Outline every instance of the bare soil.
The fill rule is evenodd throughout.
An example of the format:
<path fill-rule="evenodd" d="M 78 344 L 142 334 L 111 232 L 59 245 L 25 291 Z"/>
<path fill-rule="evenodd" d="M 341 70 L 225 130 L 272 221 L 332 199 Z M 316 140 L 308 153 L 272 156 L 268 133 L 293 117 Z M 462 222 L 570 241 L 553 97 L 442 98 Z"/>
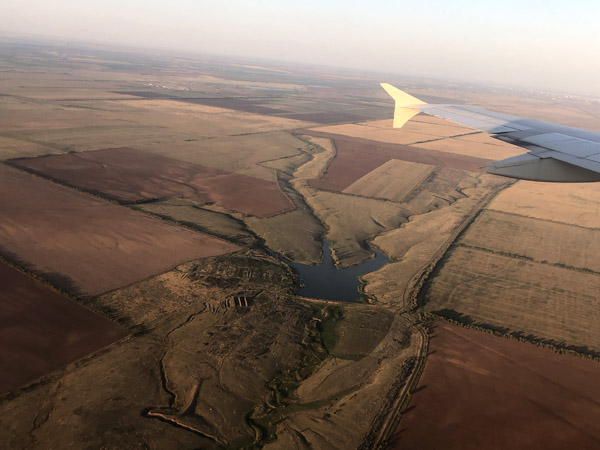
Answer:
<path fill-rule="evenodd" d="M 277 183 L 237 174 L 230 173 L 129 148 L 114 148 L 94 151 L 45 156 L 36 158 L 14 160 L 12 164 L 60 181 L 72 186 L 126 203 L 149 199 L 179 196 L 192 198 L 208 202 L 213 202 L 225 208 L 256 216 L 266 216 L 292 208 L 292 204 L 281 191 Z"/>
<path fill-rule="evenodd" d="M 0 394 L 10 391 L 47 373 L 115 341 L 127 334 L 125 329 L 50 289 L 43 284 L 0 261 Z"/>
<path fill-rule="evenodd" d="M 437 322 L 431 328 L 429 354 L 424 373 L 395 435 L 392 448 L 405 450 L 416 449 L 513 449 L 542 450 L 573 448 L 598 448 L 600 444 L 600 392 L 597 388 L 600 366 L 597 362 L 560 354 L 525 343 L 512 341 L 476 331 Z"/>
<path fill-rule="evenodd" d="M 78 295 L 96 294 L 120 287 L 172 268 L 177 264 L 198 258 L 231 252 L 239 249 L 235 245 L 207 235 L 171 225 L 121 206 L 115 205 L 12 168 L 0 165 L 0 190 L 2 197 L 0 204 L 0 252 L 9 259 L 37 273 L 68 292 Z"/>

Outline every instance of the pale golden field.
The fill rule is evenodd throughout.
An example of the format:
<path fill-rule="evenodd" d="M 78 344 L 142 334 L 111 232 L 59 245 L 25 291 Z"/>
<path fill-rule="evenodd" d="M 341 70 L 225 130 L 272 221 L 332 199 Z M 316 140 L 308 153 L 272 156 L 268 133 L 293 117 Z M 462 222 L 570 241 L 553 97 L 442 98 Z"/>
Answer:
<path fill-rule="evenodd" d="M 425 212 L 451 204 L 457 199 L 464 197 L 464 190 L 477 186 L 480 182 L 481 175 L 455 169 L 443 167 L 436 169 L 434 173 L 412 191 L 405 200 L 416 213 Z"/>
<path fill-rule="evenodd" d="M 292 119 L 248 113 L 217 107 L 186 103 L 170 100 L 122 100 L 115 103 L 134 111 L 139 120 L 145 123 L 157 126 L 166 126 L 177 130 L 195 133 L 202 137 L 209 137 L 292 129 L 303 128 L 311 125 L 311 123 Z"/>
<path fill-rule="evenodd" d="M 483 248 L 510 256 L 522 256 L 538 262 L 542 261 L 596 272 L 600 272 L 600 228 L 587 228 L 579 226 L 530 218 L 518 215 L 486 209 L 473 223 L 466 234 L 458 242 L 463 245 Z"/>
<path fill-rule="evenodd" d="M 342 192 L 346 193 L 370 197 L 382 198 L 394 201 L 402 201 L 409 195 L 424 181 L 434 172 L 435 168 L 434 166 L 398 160 L 390 160 L 353 183 Z"/>
<path fill-rule="evenodd" d="M 559 222 L 597 229 L 600 225 L 600 183 L 582 183 L 564 184 L 520 181 L 502 193 L 490 203 L 489 209 L 518 214 L 529 217 Z"/>
<path fill-rule="evenodd" d="M 449 206 L 438 208 L 422 214 L 411 216 L 408 222 L 395 229 L 380 234 L 371 241 L 394 261 L 378 271 L 364 275 L 363 279 L 367 282 L 365 292 L 376 298 L 378 303 L 393 308 L 406 307 L 405 296 L 410 290 L 411 279 L 438 257 L 454 240 L 462 225 L 480 209 L 488 200 L 490 194 L 502 189 L 507 180 L 489 175 L 481 175 L 479 184 L 464 190 L 466 196 L 457 200 Z"/>
<path fill-rule="evenodd" d="M 468 316 L 459 320 L 467 322 L 471 319 L 488 327 L 506 329 L 506 332 L 520 332 L 532 339 L 550 340 L 562 346 L 587 346 L 598 351 L 599 330 L 595 325 L 600 314 L 597 292 L 600 281 L 600 246 L 598 225 L 600 218 L 600 191 L 596 183 L 569 184 L 520 181 L 499 194 L 467 229 L 440 267 L 424 297 L 426 311 L 441 311 L 440 315 L 456 318 L 454 312 Z"/>
<path fill-rule="evenodd" d="M 291 133 L 284 131 L 278 131 L 239 136 L 227 136 L 183 142 L 179 141 L 174 145 L 166 145 L 150 143 L 142 148 L 150 152 L 206 166 L 272 181 L 276 179 L 276 171 L 265 166 L 265 162 L 277 163 L 282 161 L 289 163 L 288 159 L 297 156 L 302 159 L 306 156 L 302 151 L 307 146 L 305 142 L 295 137 Z"/>
<path fill-rule="evenodd" d="M 600 350 L 600 304 L 597 299 L 600 275 L 567 269 L 470 248 L 456 247 L 447 256 L 440 270 L 431 280 L 424 298 L 426 311 L 454 318 L 454 311 L 464 317 L 460 320 L 505 329 L 510 332 L 521 332 L 525 335 L 574 346 L 585 346 L 596 351 Z"/>

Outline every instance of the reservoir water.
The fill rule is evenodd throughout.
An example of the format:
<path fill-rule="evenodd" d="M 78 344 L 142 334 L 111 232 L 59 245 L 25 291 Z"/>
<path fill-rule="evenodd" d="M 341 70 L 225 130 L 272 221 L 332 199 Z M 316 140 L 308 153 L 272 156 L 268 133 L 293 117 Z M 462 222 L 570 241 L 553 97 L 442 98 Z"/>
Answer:
<path fill-rule="evenodd" d="M 342 301 L 359 301 L 365 297 L 358 290 L 360 284 L 359 277 L 365 274 L 379 269 L 390 261 L 385 255 L 372 249 L 376 256 L 361 264 L 341 269 L 337 268 L 334 263 L 329 243 L 324 239 L 322 249 L 323 259 L 321 264 L 315 265 L 307 265 L 291 261 L 279 255 L 277 256 L 294 269 L 298 273 L 302 286 L 297 294 L 304 297 Z"/>

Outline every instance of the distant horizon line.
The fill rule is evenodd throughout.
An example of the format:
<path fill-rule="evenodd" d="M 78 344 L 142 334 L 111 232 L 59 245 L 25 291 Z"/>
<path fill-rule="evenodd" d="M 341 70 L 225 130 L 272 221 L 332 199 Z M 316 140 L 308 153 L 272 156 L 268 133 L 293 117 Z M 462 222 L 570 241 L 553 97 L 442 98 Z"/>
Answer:
<path fill-rule="evenodd" d="M 578 93 L 561 90 L 544 89 L 520 84 L 503 84 L 496 82 L 481 80 L 477 81 L 438 77 L 424 74 L 392 72 L 354 66 L 334 65 L 305 61 L 277 59 L 263 56 L 219 53 L 202 50 L 193 50 L 170 47 L 145 46 L 140 44 L 126 44 L 126 43 L 88 39 L 82 40 L 67 36 L 51 35 L 27 32 L 8 32 L 0 30 L 0 40 L 5 39 L 23 43 L 69 47 L 80 47 L 92 49 L 97 46 L 104 46 L 109 48 L 94 48 L 98 50 L 108 50 L 119 51 L 123 53 L 131 53 L 135 51 L 142 51 L 153 56 L 210 57 L 217 58 L 244 59 L 254 62 L 261 62 L 279 64 L 289 64 L 304 67 L 314 67 L 340 71 L 350 70 L 357 74 L 370 74 L 377 82 L 389 81 L 382 78 L 387 76 L 404 78 L 413 82 L 422 81 L 500 89 L 512 91 L 526 91 L 538 94 L 546 94 L 600 100 L 600 94 Z M 173 54 L 166 54 L 169 52 L 177 52 Z"/>

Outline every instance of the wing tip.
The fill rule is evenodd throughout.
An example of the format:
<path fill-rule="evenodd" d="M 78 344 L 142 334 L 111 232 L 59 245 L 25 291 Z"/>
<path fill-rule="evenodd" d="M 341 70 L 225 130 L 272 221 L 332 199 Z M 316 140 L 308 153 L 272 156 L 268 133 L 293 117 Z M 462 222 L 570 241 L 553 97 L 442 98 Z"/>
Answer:
<path fill-rule="evenodd" d="M 423 105 L 427 103 L 403 91 L 388 83 L 383 82 L 379 84 L 395 101 L 397 107 L 406 107 Z"/>

